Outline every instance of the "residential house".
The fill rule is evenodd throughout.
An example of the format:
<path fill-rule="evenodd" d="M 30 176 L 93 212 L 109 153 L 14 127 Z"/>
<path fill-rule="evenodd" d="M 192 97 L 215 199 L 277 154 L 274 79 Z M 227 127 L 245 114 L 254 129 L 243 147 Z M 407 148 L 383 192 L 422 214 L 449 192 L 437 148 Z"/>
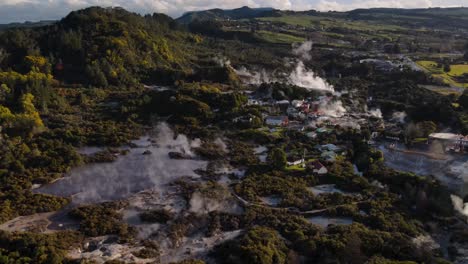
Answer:
<path fill-rule="evenodd" d="M 321 163 L 318 161 L 313 161 L 306 165 L 312 170 L 312 172 L 319 175 L 323 175 L 328 173 L 328 171 L 326 167 Z"/>

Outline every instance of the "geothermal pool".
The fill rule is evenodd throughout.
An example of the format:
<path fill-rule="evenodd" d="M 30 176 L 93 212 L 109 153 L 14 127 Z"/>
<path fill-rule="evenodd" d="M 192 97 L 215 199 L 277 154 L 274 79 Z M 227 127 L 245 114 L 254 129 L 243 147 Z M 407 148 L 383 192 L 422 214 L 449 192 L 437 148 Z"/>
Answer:
<path fill-rule="evenodd" d="M 391 150 L 385 147 L 387 143 L 377 147 L 384 153 L 384 161 L 387 166 L 396 170 L 407 172 L 411 172 L 420 175 L 432 175 L 439 180 L 458 195 L 465 196 L 468 192 L 468 155 L 446 155 L 446 160 L 440 160 L 432 159 L 424 155 L 414 154 Z M 398 149 L 405 149 L 404 145 L 397 145 Z"/>
<path fill-rule="evenodd" d="M 354 222 L 352 218 L 344 217 L 339 217 L 335 218 L 333 217 L 319 216 L 316 216 L 308 218 L 308 221 L 325 229 L 330 225 L 350 225 Z"/>
<path fill-rule="evenodd" d="M 182 177 L 199 177 L 194 171 L 198 169 L 205 169 L 208 162 L 192 159 L 170 159 L 167 153 L 176 151 L 192 156 L 191 148 L 200 144 L 196 141 L 192 141 L 181 135 L 175 137 L 171 129 L 166 124 L 161 124 L 156 129 L 155 136 L 148 136 L 132 142 L 136 147 L 132 148 L 126 146 L 130 153 L 118 157 L 115 162 L 90 164 L 74 169 L 63 178 L 35 190 L 36 192 L 66 197 L 72 197 L 72 202 L 76 204 L 87 203 L 94 203 L 122 199 L 144 190 L 152 189 Z"/>
<path fill-rule="evenodd" d="M 336 193 L 344 194 L 344 192 L 335 187 L 337 186 L 333 184 L 329 184 L 327 185 L 320 185 L 312 187 L 309 188 L 310 191 L 315 195 L 327 194 Z"/>

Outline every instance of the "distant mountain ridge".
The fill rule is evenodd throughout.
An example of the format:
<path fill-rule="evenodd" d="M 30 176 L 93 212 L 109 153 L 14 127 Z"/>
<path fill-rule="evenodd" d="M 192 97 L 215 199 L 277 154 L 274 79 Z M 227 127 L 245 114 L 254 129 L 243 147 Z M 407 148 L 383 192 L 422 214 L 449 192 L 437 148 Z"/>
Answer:
<path fill-rule="evenodd" d="M 58 22 L 54 20 L 40 20 L 42 21 L 34 22 L 27 21 L 23 23 L 16 23 L 0 24 L 0 30 L 12 28 L 29 28 L 45 26 L 50 25 L 56 22 Z"/>
<path fill-rule="evenodd" d="M 180 23 L 187 24 L 195 20 L 199 20 L 234 19 L 254 18 L 255 17 L 270 16 L 276 9 L 268 7 L 260 8 L 252 8 L 245 6 L 240 8 L 227 10 L 221 9 L 214 9 L 199 11 L 194 11 L 188 12 L 176 19 Z"/>
<path fill-rule="evenodd" d="M 468 8 L 464 7 L 437 8 L 418 8 L 414 9 L 392 8 L 382 8 L 358 9 L 347 11 L 330 11 L 326 12 L 314 10 L 297 11 L 287 10 L 282 10 L 271 8 L 250 8 L 246 6 L 240 8 L 228 10 L 216 9 L 188 12 L 176 20 L 178 22 L 182 24 L 188 24 L 196 20 L 204 21 L 209 20 L 248 19 L 266 17 L 276 17 L 296 15 L 316 16 L 319 15 L 338 18 L 355 20 L 368 21 L 378 20 L 392 22 L 398 25 L 410 25 L 422 27 L 426 26 L 429 27 L 461 28 L 468 29 Z"/>

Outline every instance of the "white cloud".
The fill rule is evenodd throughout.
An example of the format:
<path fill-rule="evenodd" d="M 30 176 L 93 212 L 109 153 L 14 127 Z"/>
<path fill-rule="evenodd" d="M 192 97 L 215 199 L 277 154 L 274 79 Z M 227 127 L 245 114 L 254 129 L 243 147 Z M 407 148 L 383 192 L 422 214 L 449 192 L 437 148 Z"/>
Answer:
<path fill-rule="evenodd" d="M 324 11 L 333 10 L 343 11 L 357 8 L 384 7 L 417 8 L 440 6 L 468 6 L 468 0 L 357 0 L 225 0 L 221 1 L 217 0 L 0 0 L 0 23 L 15 22 L 28 20 L 34 21 L 46 19 L 57 19 L 62 17 L 71 11 L 90 6 L 120 6 L 134 12 L 145 13 L 161 12 L 176 17 L 187 11 L 208 9 L 213 8 L 236 8 L 246 5 L 252 7 L 272 7 L 280 9 L 305 10 L 316 9 Z"/>

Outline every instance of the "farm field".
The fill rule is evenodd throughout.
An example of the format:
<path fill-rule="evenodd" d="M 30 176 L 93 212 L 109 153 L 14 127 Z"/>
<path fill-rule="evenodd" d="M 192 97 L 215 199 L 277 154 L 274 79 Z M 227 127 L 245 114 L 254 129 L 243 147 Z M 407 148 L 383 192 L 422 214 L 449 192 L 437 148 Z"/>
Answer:
<path fill-rule="evenodd" d="M 468 64 L 460 64 L 450 65 L 450 72 L 444 72 L 443 68 L 434 61 L 419 61 L 416 63 L 432 74 L 435 78 L 441 78 L 445 84 L 458 87 L 468 88 L 468 83 L 464 82 L 459 82 L 456 78 L 468 73 Z"/>

